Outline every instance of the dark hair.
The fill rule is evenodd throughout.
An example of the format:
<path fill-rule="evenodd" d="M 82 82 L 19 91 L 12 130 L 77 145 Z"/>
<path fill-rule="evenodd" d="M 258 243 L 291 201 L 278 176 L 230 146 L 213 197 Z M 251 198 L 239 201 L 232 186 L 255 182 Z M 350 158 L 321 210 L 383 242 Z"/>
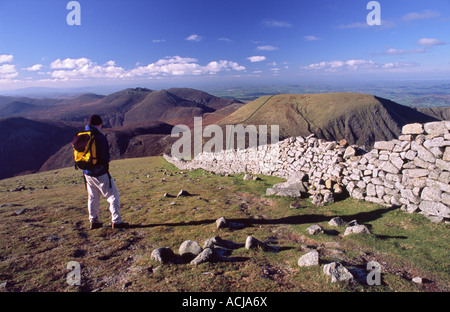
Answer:
<path fill-rule="evenodd" d="M 89 125 L 92 125 L 97 126 L 102 124 L 102 120 L 100 116 L 96 115 L 92 115 L 91 117 L 90 115 L 89 121 Z"/>

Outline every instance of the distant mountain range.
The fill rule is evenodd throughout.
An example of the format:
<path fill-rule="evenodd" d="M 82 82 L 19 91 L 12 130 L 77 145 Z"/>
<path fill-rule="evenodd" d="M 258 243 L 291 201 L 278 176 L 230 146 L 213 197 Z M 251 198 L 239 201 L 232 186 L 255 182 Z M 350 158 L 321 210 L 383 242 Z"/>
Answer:
<path fill-rule="evenodd" d="M 69 98 L 35 98 L 15 96 L 0 96 L 0 163 L 0 179 L 26 173 L 60 168 L 73 165 L 71 141 L 76 132 L 82 130 L 90 115 L 94 113 L 102 116 L 105 126 L 103 132 L 107 135 L 113 159 L 158 155 L 170 151 L 170 146 L 177 139 L 170 136 L 173 126 L 180 124 L 192 126 L 194 117 L 203 116 L 203 127 L 213 123 L 223 126 L 230 124 L 279 125 L 281 138 L 292 136 L 315 134 L 322 139 L 337 140 L 344 138 L 350 143 L 370 147 L 374 141 L 391 139 L 398 135 L 404 123 L 423 122 L 449 118 L 450 108 L 437 108 L 415 109 L 397 104 L 391 101 L 366 94 L 350 93 L 334 93 L 299 95 L 283 94 L 272 96 L 264 96 L 246 104 L 236 100 L 217 97 L 199 90 L 184 88 L 165 89 L 156 91 L 144 88 L 129 88 L 106 96 L 91 93 Z"/>

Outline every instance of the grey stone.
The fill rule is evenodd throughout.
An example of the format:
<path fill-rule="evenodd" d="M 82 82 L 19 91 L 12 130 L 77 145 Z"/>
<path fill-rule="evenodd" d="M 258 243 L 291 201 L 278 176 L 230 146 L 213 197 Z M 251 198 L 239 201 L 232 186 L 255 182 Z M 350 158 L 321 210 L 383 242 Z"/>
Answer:
<path fill-rule="evenodd" d="M 391 161 L 387 161 L 382 164 L 381 169 L 389 173 L 396 174 L 398 174 L 400 172 L 400 168 L 399 168 L 393 164 L 392 163 Z"/>
<path fill-rule="evenodd" d="M 192 240 L 185 240 L 180 246 L 179 251 L 179 255 L 183 257 L 184 258 L 194 258 L 199 255 L 202 251 L 202 249 L 200 245 L 196 242 Z"/>
<path fill-rule="evenodd" d="M 422 191 L 421 195 L 421 199 L 423 200 L 430 201 L 434 201 L 438 202 L 441 201 L 442 197 L 442 191 L 436 187 L 425 187 Z"/>
<path fill-rule="evenodd" d="M 354 188 L 351 194 L 352 196 L 353 197 L 360 200 L 364 200 L 365 191 L 364 190 L 359 188 L 355 188 L 355 190 Z"/>
<path fill-rule="evenodd" d="M 350 146 L 346 148 L 343 158 L 346 160 L 356 155 L 356 149 L 354 147 Z"/>
<path fill-rule="evenodd" d="M 320 226 L 316 224 L 317 225 L 313 225 L 307 228 L 308 233 L 311 235 L 315 235 L 319 233 L 322 233 L 323 231 L 322 227 L 320 227 Z"/>
<path fill-rule="evenodd" d="M 227 227 L 227 221 L 224 217 L 220 217 L 220 218 L 216 220 L 216 225 L 218 229 L 219 229 Z"/>
<path fill-rule="evenodd" d="M 430 123 L 426 123 L 423 125 L 424 129 L 427 134 L 442 135 L 446 134 L 449 131 L 446 126 L 445 123 L 441 122 L 428 122 Z"/>
<path fill-rule="evenodd" d="M 225 240 L 218 236 L 205 240 L 203 248 L 212 248 L 216 246 L 223 247 L 229 249 L 235 249 L 240 248 L 244 246 L 245 245 L 241 243 L 237 243 L 230 240 Z"/>
<path fill-rule="evenodd" d="M 346 222 L 340 217 L 335 217 L 333 218 L 327 223 L 331 226 L 342 226 L 346 224 Z"/>
<path fill-rule="evenodd" d="M 411 178 L 414 178 L 425 177 L 429 175 L 429 170 L 425 169 L 407 169 L 403 171 L 404 175 L 406 175 Z"/>
<path fill-rule="evenodd" d="M 374 148 L 379 150 L 383 150 L 392 151 L 394 149 L 394 145 L 396 145 L 391 141 L 378 141 L 374 143 Z"/>
<path fill-rule="evenodd" d="M 189 263 L 192 265 L 197 265 L 205 262 L 212 261 L 216 259 L 214 251 L 210 248 L 206 248 L 199 254 Z"/>
<path fill-rule="evenodd" d="M 405 135 L 412 134 L 414 135 L 421 134 L 424 132 L 423 125 L 419 123 L 414 123 L 412 124 L 408 124 L 402 127 L 402 134 Z"/>
<path fill-rule="evenodd" d="M 272 247 L 261 241 L 257 239 L 252 236 L 248 236 L 245 243 L 245 248 L 248 250 L 253 249 L 257 249 L 259 248 L 263 250 L 264 251 L 275 251 L 275 248 Z"/>
<path fill-rule="evenodd" d="M 355 226 L 351 226 L 347 227 L 344 233 L 344 237 L 345 236 L 353 234 L 370 234 L 370 232 L 368 228 L 364 225 L 353 225 Z"/>
<path fill-rule="evenodd" d="M 312 250 L 299 258 L 298 263 L 298 265 L 302 267 L 317 266 L 319 265 L 319 254 L 316 250 Z"/>
<path fill-rule="evenodd" d="M 429 215 L 440 216 L 446 218 L 450 218 L 450 208 L 444 204 L 430 201 L 423 201 L 419 204 L 419 208 L 424 214 Z"/>
<path fill-rule="evenodd" d="M 415 276 L 412 280 L 412 282 L 416 283 L 417 284 L 422 284 L 422 278 L 417 276 L 416 278 Z"/>
<path fill-rule="evenodd" d="M 435 163 L 438 168 L 442 170 L 449 171 L 450 171 L 450 161 L 445 161 L 440 159 L 436 159 L 436 163 Z"/>
<path fill-rule="evenodd" d="M 189 196 L 190 194 L 186 191 L 182 189 L 181 189 L 177 195 L 177 197 L 185 196 Z"/>
<path fill-rule="evenodd" d="M 175 255 L 173 251 L 168 247 L 161 247 L 163 248 L 158 248 L 152 251 L 151 255 L 151 259 L 163 263 L 167 263 L 172 261 L 175 257 Z"/>
<path fill-rule="evenodd" d="M 337 262 L 334 262 L 324 265 L 323 270 L 324 274 L 328 276 L 331 276 L 331 280 L 334 284 L 334 282 L 339 282 L 350 281 L 354 279 L 353 275 L 351 274 L 349 270 L 344 267 L 341 263 Z"/>

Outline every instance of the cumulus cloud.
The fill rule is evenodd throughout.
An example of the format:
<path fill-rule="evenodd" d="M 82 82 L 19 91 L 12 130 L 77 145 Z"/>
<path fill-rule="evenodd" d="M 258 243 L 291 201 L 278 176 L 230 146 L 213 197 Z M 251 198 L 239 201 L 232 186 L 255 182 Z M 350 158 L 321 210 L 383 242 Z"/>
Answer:
<path fill-rule="evenodd" d="M 196 34 L 193 34 L 191 35 L 186 38 L 184 39 L 188 41 L 198 42 L 202 40 L 202 37 Z"/>
<path fill-rule="evenodd" d="M 266 57 L 264 56 L 251 56 L 247 58 L 250 62 L 260 62 L 266 60 Z"/>
<path fill-rule="evenodd" d="M 23 68 L 23 70 L 28 71 L 39 71 L 42 67 L 44 65 L 40 64 L 35 64 L 35 65 L 25 68 Z"/>
<path fill-rule="evenodd" d="M 3 54 L 4 55 L 0 55 L 0 64 L 5 63 L 11 63 L 13 60 L 13 55 L 9 55 Z"/>
<path fill-rule="evenodd" d="M 116 66 L 115 61 L 109 61 L 103 65 L 98 65 L 94 62 L 87 58 L 81 58 L 75 59 L 67 58 L 63 60 L 59 59 L 52 62 L 49 66 L 53 69 L 57 69 L 50 74 L 54 78 L 64 80 L 72 79 L 95 78 L 122 78 L 126 77 L 126 72 L 124 68 Z"/>
<path fill-rule="evenodd" d="M 258 46 L 256 49 L 260 51 L 273 51 L 278 50 L 278 47 L 277 47 L 270 45 L 265 45 L 263 46 Z"/>
<path fill-rule="evenodd" d="M 426 10 L 422 12 L 412 12 L 405 15 L 402 18 L 403 21 L 409 21 L 426 19 L 433 18 L 441 16 L 441 15 L 439 12 L 430 10 Z"/>
<path fill-rule="evenodd" d="M 0 79 L 11 79 L 16 77 L 17 75 L 18 77 L 18 73 L 15 68 L 15 65 L 9 64 L 2 64 L 4 65 L 0 65 Z"/>
<path fill-rule="evenodd" d="M 422 38 L 418 40 L 417 43 L 418 44 L 422 46 L 429 47 L 433 46 L 442 45 L 446 44 L 447 43 L 434 38 Z"/>
<path fill-rule="evenodd" d="M 197 59 L 177 56 L 173 57 L 166 57 L 165 59 L 161 59 L 154 63 L 149 64 L 145 66 L 141 66 L 129 71 L 129 76 L 133 77 L 138 76 L 173 76 L 192 75 L 211 74 L 215 74 L 221 71 L 242 71 L 246 68 L 235 62 L 223 60 L 210 62 L 206 65 L 199 65 Z"/>

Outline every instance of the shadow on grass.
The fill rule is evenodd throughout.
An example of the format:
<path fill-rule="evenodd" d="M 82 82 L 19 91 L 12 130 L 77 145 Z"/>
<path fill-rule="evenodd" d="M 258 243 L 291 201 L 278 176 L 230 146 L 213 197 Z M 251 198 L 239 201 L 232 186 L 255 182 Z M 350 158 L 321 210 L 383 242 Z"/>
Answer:
<path fill-rule="evenodd" d="M 306 215 L 299 215 L 291 216 L 275 219 L 261 219 L 245 218 L 227 219 L 227 222 L 235 223 L 239 223 L 243 225 L 243 227 L 250 227 L 256 225 L 276 225 L 280 224 L 287 225 L 295 225 L 326 222 L 337 216 L 327 216 L 316 214 L 308 214 Z M 393 207 L 391 208 L 383 208 L 368 212 L 363 212 L 341 217 L 344 221 L 349 222 L 356 219 L 359 224 L 362 224 L 380 219 L 384 214 L 399 208 Z M 129 228 L 148 228 L 160 226 L 168 226 L 172 227 L 177 226 L 194 226 L 199 225 L 212 224 L 217 221 L 214 219 L 205 219 L 205 220 L 171 223 L 140 224 L 131 224 Z M 387 238 L 380 235 L 380 238 Z"/>

